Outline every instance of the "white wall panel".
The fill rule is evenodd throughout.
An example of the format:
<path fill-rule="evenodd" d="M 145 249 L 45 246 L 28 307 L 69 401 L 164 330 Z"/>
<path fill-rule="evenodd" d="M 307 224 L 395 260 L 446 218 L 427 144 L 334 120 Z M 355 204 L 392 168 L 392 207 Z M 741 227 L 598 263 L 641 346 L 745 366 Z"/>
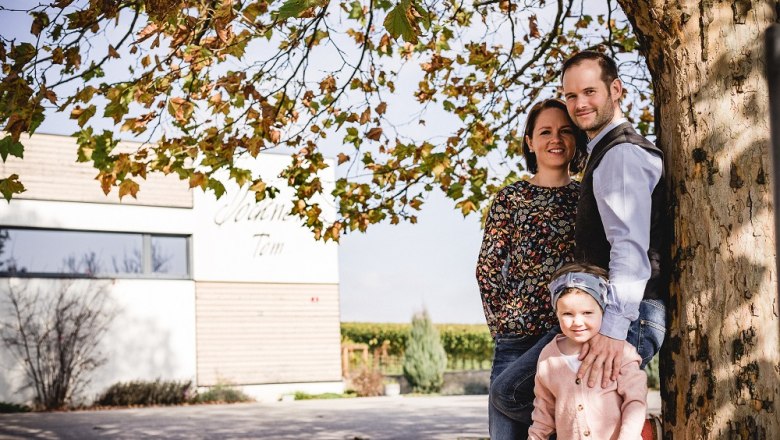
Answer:
<path fill-rule="evenodd" d="M 109 280 L 76 280 L 74 286 L 83 289 L 90 283 L 105 287 L 107 295 L 106 309 L 116 312 L 102 341 L 100 350 L 108 361 L 90 375 L 91 382 L 81 395 L 88 401 L 112 384 L 119 381 L 164 379 L 173 380 L 195 380 L 196 371 L 195 308 L 193 281 L 123 280 L 113 282 Z M 33 397 L 29 391 L 18 393 L 25 381 L 20 362 L 0 343 L 0 401 L 28 401 Z M 0 318 L 4 323 L 12 322 L 12 313 L 6 292 L 9 281 L 17 287 L 27 286 L 26 295 L 32 295 L 39 291 L 45 294 L 55 292 L 60 284 L 68 281 L 49 279 L 13 279 L 0 279 Z"/>
<path fill-rule="evenodd" d="M 196 286 L 197 293 L 198 365 L 198 386 L 208 386 L 223 382 L 242 385 L 280 383 L 341 381 L 338 285 L 231 283 L 218 283 L 198 282 Z"/>

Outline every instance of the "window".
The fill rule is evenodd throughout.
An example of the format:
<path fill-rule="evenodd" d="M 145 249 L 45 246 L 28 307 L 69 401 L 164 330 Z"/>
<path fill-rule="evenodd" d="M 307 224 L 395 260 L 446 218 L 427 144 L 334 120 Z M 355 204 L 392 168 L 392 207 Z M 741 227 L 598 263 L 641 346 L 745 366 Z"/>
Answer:
<path fill-rule="evenodd" d="M 183 236 L 130 233 L 10 228 L 0 228 L 0 276 L 55 276 L 129 278 L 189 278 L 189 237 Z"/>

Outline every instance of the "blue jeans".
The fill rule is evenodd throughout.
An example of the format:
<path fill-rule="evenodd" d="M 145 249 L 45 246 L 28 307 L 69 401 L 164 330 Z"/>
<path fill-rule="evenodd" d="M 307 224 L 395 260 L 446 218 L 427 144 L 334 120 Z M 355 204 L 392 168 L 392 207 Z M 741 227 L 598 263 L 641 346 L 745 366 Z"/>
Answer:
<path fill-rule="evenodd" d="M 515 435 L 522 429 L 518 426 L 524 425 L 526 432 L 532 421 L 534 377 L 539 356 L 543 349 L 561 330 L 557 327 L 539 339 L 534 346 L 529 348 L 511 364 L 504 367 L 500 373 L 491 378 L 490 397 L 490 409 L 499 412 L 516 423 L 512 425 L 512 430 L 495 431 L 491 420 L 491 439 L 524 439 L 528 437 Z M 640 303 L 639 318 L 631 323 L 626 340 L 636 347 L 642 361 L 641 368 L 645 367 L 652 357 L 659 351 L 666 332 L 666 310 L 662 300 L 644 300 Z"/>
<path fill-rule="evenodd" d="M 490 438 L 494 439 L 507 438 L 505 439 L 526 438 L 529 425 L 520 423 L 501 412 L 492 403 L 493 384 L 496 377 L 500 375 L 511 365 L 515 365 L 516 361 L 522 358 L 529 350 L 538 345 L 539 340 L 547 335 L 535 336 L 497 335 L 495 339 L 495 347 L 490 379 L 491 385 L 491 397 L 488 409 Z"/>

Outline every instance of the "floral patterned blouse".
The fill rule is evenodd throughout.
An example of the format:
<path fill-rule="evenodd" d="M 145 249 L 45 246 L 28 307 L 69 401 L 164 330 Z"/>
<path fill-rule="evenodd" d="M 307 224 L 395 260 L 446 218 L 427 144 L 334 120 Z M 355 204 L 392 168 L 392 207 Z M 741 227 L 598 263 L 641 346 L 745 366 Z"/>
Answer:
<path fill-rule="evenodd" d="M 539 187 L 527 181 L 519 181 L 505 187 L 497 194 L 489 212 L 477 265 L 477 277 L 486 318 L 492 335 L 537 335 L 545 333 L 558 322 L 552 309 L 547 285 L 554 271 L 562 265 L 573 260 L 575 217 L 580 185 L 576 180 L 563 187 Z"/>

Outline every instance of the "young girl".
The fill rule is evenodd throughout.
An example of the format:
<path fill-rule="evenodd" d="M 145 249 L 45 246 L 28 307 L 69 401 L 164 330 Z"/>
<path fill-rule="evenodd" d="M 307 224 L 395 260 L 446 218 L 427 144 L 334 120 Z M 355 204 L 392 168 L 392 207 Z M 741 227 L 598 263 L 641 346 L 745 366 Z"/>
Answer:
<path fill-rule="evenodd" d="M 607 439 L 636 440 L 641 438 L 646 415 L 647 378 L 645 372 L 639 368 L 641 360 L 634 346 L 624 341 L 623 363 L 617 380 L 605 388 L 597 387 L 591 388 L 575 377 L 580 363 L 578 359 L 582 345 L 599 332 L 604 309 L 610 298 L 606 271 L 596 266 L 574 263 L 563 267 L 554 274 L 549 286 L 551 300 L 563 334 L 559 335 L 544 348 L 539 358 L 535 384 L 534 410 L 532 414 L 533 424 L 529 430 L 529 438 L 536 440 L 546 440 L 554 432 L 559 439 L 575 439 L 598 440 Z"/>

